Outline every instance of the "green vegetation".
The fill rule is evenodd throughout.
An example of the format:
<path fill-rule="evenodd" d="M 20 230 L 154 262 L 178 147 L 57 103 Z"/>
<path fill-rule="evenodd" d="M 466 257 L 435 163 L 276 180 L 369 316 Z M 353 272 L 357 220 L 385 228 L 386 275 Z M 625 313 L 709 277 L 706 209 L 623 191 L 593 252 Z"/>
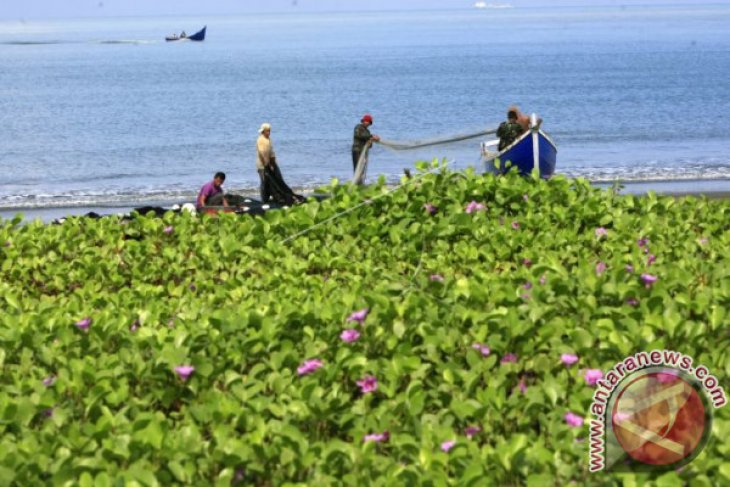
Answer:
<path fill-rule="evenodd" d="M 587 425 L 577 426 L 575 415 L 586 419 L 594 388 L 583 378 L 587 369 L 606 370 L 630 354 L 657 349 L 675 349 L 708 366 L 727 389 L 730 372 L 730 232 L 730 201 L 623 196 L 592 188 L 586 181 L 557 178 L 547 181 L 440 171 L 388 194 L 383 181 L 365 190 L 331 184 L 332 199 L 254 218 L 176 216 L 69 220 L 61 226 L 5 220 L 0 227 L 0 485 L 295 485 L 563 485 L 567 484 L 703 486 L 730 484 L 730 408 L 717 410 L 710 446 L 680 473 L 588 474 Z M 368 199 L 368 203 L 289 242 L 283 240 Z M 578 355 L 576 364 L 561 363 L 561 354 Z"/>

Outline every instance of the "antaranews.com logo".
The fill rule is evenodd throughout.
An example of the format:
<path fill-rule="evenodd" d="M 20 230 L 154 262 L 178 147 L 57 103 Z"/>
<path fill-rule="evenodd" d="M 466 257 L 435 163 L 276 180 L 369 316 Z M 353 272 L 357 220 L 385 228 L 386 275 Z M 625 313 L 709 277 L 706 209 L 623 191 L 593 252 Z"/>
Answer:
<path fill-rule="evenodd" d="M 590 412 L 596 417 L 590 423 L 589 459 L 591 471 L 631 469 L 674 469 L 691 462 L 706 445 L 711 431 L 713 410 L 724 406 L 727 402 L 725 392 L 714 375 L 703 364 L 693 368 L 693 358 L 674 351 L 654 351 L 635 354 L 616 364 L 597 385 Z"/>

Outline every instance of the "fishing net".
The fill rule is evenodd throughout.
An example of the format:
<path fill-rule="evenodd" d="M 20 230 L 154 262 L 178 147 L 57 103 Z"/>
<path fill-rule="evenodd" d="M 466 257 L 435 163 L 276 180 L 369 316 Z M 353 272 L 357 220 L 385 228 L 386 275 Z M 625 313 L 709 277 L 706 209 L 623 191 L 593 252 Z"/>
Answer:
<path fill-rule="evenodd" d="M 387 148 L 397 151 L 410 150 L 438 145 L 443 145 L 496 134 L 497 128 L 489 128 L 474 132 L 452 135 L 444 137 L 406 141 L 397 141 L 381 139 L 378 143 Z M 363 184 L 366 176 L 368 164 L 368 155 L 372 144 L 368 143 L 363 149 L 358 162 L 352 181 L 355 184 Z"/>

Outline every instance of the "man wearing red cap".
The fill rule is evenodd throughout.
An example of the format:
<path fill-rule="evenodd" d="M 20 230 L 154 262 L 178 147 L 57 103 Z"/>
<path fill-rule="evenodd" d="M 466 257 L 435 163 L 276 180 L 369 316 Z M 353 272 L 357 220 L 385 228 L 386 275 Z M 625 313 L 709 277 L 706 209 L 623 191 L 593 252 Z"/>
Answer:
<path fill-rule="evenodd" d="M 359 160 L 363 150 L 370 143 L 374 141 L 378 141 L 381 139 L 376 135 L 372 135 L 369 130 L 369 128 L 373 123 L 373 117 L 367 112 L 362 118 L 360 123 L 355 127 L 352 149 L 353 171 L 356 171 Z"/>

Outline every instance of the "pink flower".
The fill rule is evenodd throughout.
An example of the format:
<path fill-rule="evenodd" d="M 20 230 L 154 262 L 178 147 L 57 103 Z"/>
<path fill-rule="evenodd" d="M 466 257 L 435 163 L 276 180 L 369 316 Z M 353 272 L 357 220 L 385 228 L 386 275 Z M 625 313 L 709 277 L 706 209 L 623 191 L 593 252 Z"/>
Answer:
<path fill-rule="evenodd" d="M 647 261 L 647 265 L 652 265 L 656 260 L 656 256 L 652 254 L 648 256 Z"/>
<path fill-rule="evenodd" d="M 632 273 L 634 272 L 634 268 L 631 264 L 627 264 L 625 267 L 625 271 L 628 273 Z"/>
<path fill-rule="evenodd" d="M 639 301 L 635 298 L 631 297 L 627 299 L 626 300 L 626 304 L 630 305 L 631 306 L 637 306 L 639 305 Z"/>
<path fill-rule="evenodd" d="M 353 312 L 347 319 L 348 322 L 354 321 L 359 323 L 362 324 L 365 320 L 369 312 L 369 308 L 365 308 L 358 311 Z"/>
<path fill-rule="evenodd" d="M 524 266 L 529 268 L 530 267 L 532 266 L 532 261 L 528 258 L 524 258 L 522 262 Z"/>
<path fill-rule="evenodd" d="M 491 351 L 489 347 L 487 345 L 483 345 L 478 343 L 474 343 L 472 346 L 473 349 L 478 350 L 481 354 L 481 355 L 485 357 L 490 355 Z"/>
<path fill-rule="evenodd" d="M 358 340 L 360 336 L 360 334 L 357 330 L 353 329 L 346 329 L 348 330 L 344 330 L 341 334 L 340 337 L 343 341 L 347 343 L 351 343 Z"/>
<path fill-rule="evenodd" d="M 465 211 L 466 213 L 470 214 L 474 212 L 481 211 L 486 209 L 485 205 L 476 202 L 476 201 L 472 201 L 466 206 Z"/>
<path fill-rule="evenodd" d="M 613 422 L 616 423 L 621 423 L 631 418 L 632 416 L 631 414 L 626 412 L 621 411 L 617 411 L 613 416 Z"/>
<path fill-rule="evenodd" d="M 603 378 L 603 372 L 599 369 L 588 369 L 585 373 L 584 379 L 588 385 L 595 385 L 599 380 Z"/>
<path fill-rule="evenodd" d="M 607 265 L 603 262 L 601 261 L 596 264 L 595 271 L 598 276 L 599 276 L 605 272 L 607 268 Z"/>
<path fill-rule="evenodd" d="M 533 287 L 532 283 L 528 281 L 523 286 L 523 287 L 525 290 L 529 290 Z"/>
<path fill-rule="evenodd" d="M 502 364 L 511 363 L 517 363 L 518 359 L 517 355 L 516 355 L 512 353 L 507 353 L 502 357 L 501 362 Z"/>
<path fill-rule="evenodd" d="M 638 246 L 641 248 L 647 247 L 649 242 L 649 239 L 645 237 L 643 237 L 637 240 L 637 242 Z"/>
<path fill-rule="evenodd" d="M 564 419 L 567 424 L 572 427 L 577 428 L 575 427 L 580 427 L 583 425 L 584 421 L 582 417 L 575 414 L 571 412 L 569 412 L 565 414 Z"/>
<path fill-rule="evenodd" d="M 130 327 L 130 332 L 134 333 L 135 332 L 138 330 L 141 325 L 140 321 L 137 318 L 132 324 Z"/>
<path fill-rule="evenodd" d="M 363 439 L 364 442 L 374 442 L 379 443 L 384 442 L 388 442 L 389 438 L 389 433 L 390 432 L 386 431 L 385 432 L 378 434 L 372 434 L 366 435 Z"/>
<path fill-rule="evenodd" d="M 425 203 L 423 206 L 427 213 L 431 215 L 435 215 L 437 213 L 438 209 L 436 206 L 431 203 Z"/>
<path fill-rule="evenodd" d="M 186 381 L 192 374 L 195 370 L 195 367 L 188 365 L 181 365 L 183 366 L 178 366 L 174 368 L 174 370 L 183 381 Z"/>
<path fill-rule="evenodd" d="M 42 381 L 42 382 L 44 386 L 49 387 L 53 385 L 56 381 L 56 376 L 52 375 L 47 377 Z"/>
<path fill-rule="evenodd" d="M 608 235 L 608 231 L 604 227 L 600 227 L 595 230 L 595 234 L 596 238 L 600 239 Z"/>
<path fill-rule="evenodd" d="M 511 224 L 511 227 L 516 230 L 520 228 L 520 226 L 519 222 L 515 221 L 514 220 Z"/>
<path fill-rule="evenodd" d="M 658 280 L 658 277 L 647 273 L 643 273 L 645 274 L 641 274 L 641 279 L 644 283 L 646 288 L 651 288 L 654 283 Z"/>
<path fill-rule="evenodd" d="M 174 227 L 172 226 L 168 226 L 164 228 L 163 232 L 168 235 L 172 234 L 174 231 Z"/>
<path fill-rule="evenodd" d="M 482 431 L 480 427 L 478 426 L 469 426 L 465 428 L 464 432 L 466 436 L 470 439 L 474 436 Z"/>
<path fill-rule="evenodd" d="M 80 320 L 75 323 L 75 326 L 84 331 L 88 330 L 92 322 L 92 318 L 87 317 L 81 320 Z"/>
<path fill-rule="evenodd" d="M 314 372 L 323 366 L 323 364 L 320 360 L 316 359 L 312 359 L 304 362 L 297 370 L 298 375 L 302 376 L 310 374 Z"/>
<path fill-rule="evenodd" d="M 373 376 L 366 376 L 361 380 L 356 382 L 360 388 L 362 393 L 365 394 L 370 393 L 376 391 L 378 386 L 377 379 Z"/>
<path fill-rule="evenodd" d="M 455 446 L 456 442 L 457 441 L 451 440 L 447 440 L 449 441 L 444 441 L 441 445 L 441 449 L 442 451 L 447 453 Z"/>
<path fill-rule="evenodd" d="M 566 365 L 572 365 L 576 363 L 579 359 L 577 355 L 565 353 L 561 355 L 561 362 Z"/>
<path fill-rule="evenodd" d="M 704 238 L 700 238 L 698 242 L 699 242 L 699 244 L 704 246 L 705 245 L 709 242 L 709 239 L 706 237 L 702 237 Z"/>
<path fill-rule="evenodd" d="M 524 394 L 525 394 L 527 390 L 527 386 L 524 378 L 521 378 L 518 384 L 518 388 L 521 393 Z"/>
<path fill-rule="evenodd" d="M 442 282 L 444 281 L 444 277 L 442 275 L 438 274 L 433 274 L 428 278 L 433 282 Z"/>
<path fill-rule="evenodd" d="M 544 274 L 540 277 L 539 282 L 542 286 L 543 285 L 546 283 L 546 275 Z"/>

